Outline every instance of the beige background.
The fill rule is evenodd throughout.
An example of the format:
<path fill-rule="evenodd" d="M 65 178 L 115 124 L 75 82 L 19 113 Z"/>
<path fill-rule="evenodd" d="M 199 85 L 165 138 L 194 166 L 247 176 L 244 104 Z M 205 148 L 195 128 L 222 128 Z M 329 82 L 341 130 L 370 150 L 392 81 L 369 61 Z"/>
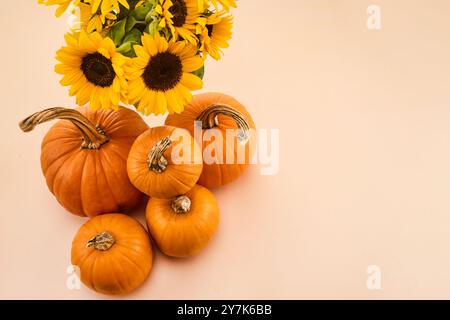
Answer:
<path fill-rule="evenodd" d="M 281 133 L 280 172 L 274 176 L 261 176 L 256 166 L 236 183 L 215 192 L 222 208 L 222 219 L 219 231 L 208 248 L 197 257 L 186 260 L 169 259 L 157 253 L 151 278 L 127 299 L 301 298 L 450 298 L 450 59 L 450 2 L 446 0 L 287 0 L 277 3 L 267 0 L 241 0 L 235 21 L 235 37 L 222 63 L 208 62 L 204 91 L 217 90 L 232 94 L 246 105 L 260 128 L 279 128 Z M 66 25 L 64 19 L 55 20 L 52 9 L 38 6 L 35 1 L 3 1 L 0 13 L 1 69 L 0 86 L 2 102 L 0 123 L 1 145 L 0 298 L 26 298 L 101 299 L 106 298 L 84 288 L 72 292 L 66 288 L 66 269 L 70 262 L 70 243 L 78 228 L 85 220 L 66 213 L 48 191 L 39 165 L 40 141 L 50 125 L 44 125 L 31 134 L 22 134 L 17 125 L 20 119 L 44 107 L 74 105 L 74 101 L 58 83 L 59 77 L 53 71 L 55 51 L 62 45 Z M 366 28 L 367 8 L 371 4 L 381 5 L 382 13 L 382 31 L 370 31 Z M 382 289 L 373 291 L 366 288 L 367 265 L 379 265 L 382 272 Z M 160 124 L 164 119 L 148 117 L 150 125 Z M 142 220 L 143 208 L 132 214 Z"/>

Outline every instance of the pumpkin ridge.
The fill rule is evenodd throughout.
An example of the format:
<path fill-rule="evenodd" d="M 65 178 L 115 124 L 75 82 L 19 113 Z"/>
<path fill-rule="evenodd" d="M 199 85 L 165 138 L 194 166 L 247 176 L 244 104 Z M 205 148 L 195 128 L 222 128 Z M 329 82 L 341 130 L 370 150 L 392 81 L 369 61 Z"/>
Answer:
<path fill-rule="evenodd" d="M 123 257 L 136 267 L 136 268 L 144 277 L 145 279 L 146 272 L 144 272 L 138 264 L 133 260 L 128 257 L 123 251 L 124 250 L 115 250 L 119 252 L 120 252 L 121 257 Z M 118 249 L 123 248 L 128 248 L 122 245 L 123 246 L 118 247 Z"/>
<path fill-rule="evenodd" d="M 116 283 L 120 291 L 126 291 L 125 289 L 125 285 L 124 287 L 119 279 L 117 272 L 115 272 L 115 270 L 119 269 L 119 274 L 126 274 L 126 272 L 123 272 L 123 268 L 121 268 L 120 263 L 109 263 L 109 266 L 112 268 L 114 272 L 112 272 L 113 276 L 112 277 Z M 117 269 L 116 268 L 117 266 Z"/>
<path fill-rule="evenodd" d="M 167 171 L 167 175 L 169 176 L 168 182 L 172 187 L 176 187 L 175 183 L 184 187 L 185 190 L 189 191 L 190 188 L 192 188 L 183 181 L 176 176 L 174 175 L 172 171 Z M 177 189 L 178 191 L 178 187 L 173 189 Z M 192 176 L 196 176 L 198 175 L 194 175 Z M 182 173 L 185 174 L 185 172 Z"/>
<path fill-rule="evenodd" d="M 66 171 L 68 170 L 63 170 L 63 167 L 68 165 L 72 163 L 73 159 L 74 158 L 80 155 L 84 157 L 82 163 L 83 161 L 83 167 L 85 162 L 86 156 L 86 154 L 81 152 L 75 152 L 67 159 L 66 159 L 54 175 L 53 185 L 52 188 L 54 192 L 55 195 L 60 192 L 57 192 L 56 189 L 59 189 L 61 182 L 57 186 L 56 183 L 58 180 L 58 178 L 62 171 Z M 81 212 L 84 213 L 84 210 L 81 202 Z M 80 195 L 80 200 L 82 203 L 81 196 L 81 192 Z M 81 178 L 83 173 L 81 170 Z M 59 180 L 64 181 L 64 178 Z M 56 197 L 59 199 L 59 196 Z M 80 181 L 81 183 L 81 179 L 80 177 Z"/>
<path fill-rule="evenodd" d="M 103 128 L 108 134 L 113 135 L 118 133 L 114 131 L 120 131 L 121 127 L 125 125 L 126 127 L 128 121 L 129 122 L 137 118 L 134 116 L 132 116 L 128 118 L 119 119 L 121 120 L 116 121 L 109 125 L 105 125 L 105 128 Z"/>
<path fill-rule="evenodd" d="M 97 291 L 96 286 L 95 288 L 94 277 L 94 268 L 98 258 L 96 253 L 93 250 L 94 254 L 92 256 L 92 261 L 90 267 L 90 272 L 88 272 L 89 277 L 89 281 L 88 282 L 91 286 L 93 290 Z M 83 262 L 85 263 L 88 261 L 86 260 Z M 81 270 L 81 266 L 79 266 L 80 268 Z"/>
<path fill-rule="evenodd" d="M 86 154 L 81 171 L 80 186 L 80 201 L 81 211 L 86 213 L 85 208 L 83 202 L 83 180 L 85 167 L 87 160 L 86 162 L 86 158 L 90 155 L 88 154 Z M 98 187 L 97 188 L 98 190 Z"/>
<path fill-rule="evenodd" d="M 197 174 L 192 172 L 191 170 L 179 170 L 176 165 L 173 165 L 173 163 L 170 163 L 172 166 L 172 173 L 182 173 L 184 175 L 190 175 L 194 177 L 197 177 Z M 190 164 L 191 167 L 195 166 L 195 164 Z M 192 189 L 191 187 L 189 190 Z"/>
<path fill-rule="evenodd" d="M 84 266 L 89 260 L 92 264 L 95 260 L 95 250 L 92 251 L 88 251 L 85 255 L 81 257 L 79 256 L 77 260 L 78 260 L 78 262 L 76 265 L 81 271 L 83 265 Z M 74 263 L 74 261 L 71 262 Z M 81 261 L 81 264 L 78 263 L 80 263 Z M 93 261 L 90 261 L 91 260 Z"/>
<path fill-rule="evenodd" d="M 167 232 L 170 228 L 170 226 L 177 217 L 174 213 L 173 215 L 170 216 L 170 219 L 166 220 L 166 221 L 163 232 L 161 233 L 161 237 L 159 237 L 157 238 L 164 239 L 165 237 Z M 164 201 L 163 208 L 165 204 L 166 206 L 166 204 Z M 149 228 L 150 230 L 150 225 Z"/>
<path fill-rule="evenodd" d="M 74 152 L 76 151 L 71 151 L 73 152 L 69 152 L 64 155 L 67 158 L 63 159 L 59 158 L 53 161 L 52 161 L 51 165 L 46 167 L 44 171 L 44 169 L 42 165 L 41 166 L 43 170 L 44 176 L 46 176 L 46 181 L 49 188 L 52 193 L 54 194 L 55 187 L 54 185 L 57 174 L 61 169 L 61 168 L 65 163 L 68 160 L 72 157 Z M 55 164 L 59 162 L 57 161 L 61 159 L 59 167 L 55 168 L 55 174 L 51 176 L 51 181 L 49 181 L 46 175 L 49 170 L 52 169 Z"/>
<path fill-rule="evenodd" d="M 111 120 L 110 118 L 116 115 L 112 110 L 108 110 L 110 111 L 101 114 L 97 113 L 93 114 L 94 119 L 92 120 L 98 125 L 102 124 L 102 129 L 107 130 L 105 129 L 109 129 L 109 123 L 107 122 L 111 122 L 114 123 L 114 119 Z M 121 112 L 120 109 L 116 112 L 119 113 Z"/>
<path fill-rule="evenodd" d="M 206 207 L 202 207 L 202 215 L 197 215 L 196 217 L 200 219 L 197 221 L 196 226 L 204 228 L 208 226 L 207 216 L 209 216 L 212 214 L 211 210 L 207 209 L 204 208 Z M 202 218 L 199 218 L 200 216 Z"/>
<path fill-rule="evenodd" d="M 215 175 L 218 181 L 220 181 L 220 184 L 218 185 L 223 185 L 224 183 L 223 174 L 220 165 L 219 165 L 215 163 L 207 165 L 210 171 L 215 168 L 215 170 L 214 170 L 216 174 Z M 204 178 L 203 175 L 199 178 L 203 181 Z"/>
<path fill-rule="evenodd" d="M 100 158 L 104 158 L 103 159 L 108 165 L 115 177 L 117 181 L 121 181 L 120 180 L 115 171 L 113 166 L 111 166 L 111 163 L 109 159 L 109 154 L 108 156 L 105 152 Z M 124 161 L 125 165 L 125 172 L 127 169 L 127 159 L 122 157 L 122 153 L 118 152 L 116 148 L 112 148 L 112 146 L 116 146 L 115 144 L 111 144 L 110 150 L 111 154 L 115 154 L 118 158 Z M 120 202 L 117 201 L 117 197 L 115 197 L 114 190 L 108 178 L 106 178 L 108 187 L 109 187 L 111 191 L 114 196 L 114 198 L 119 206 L 120 208 Z M 128 176 L 128 174 L 126 174 L 126 176 L 128 180 L 129 189 L 135 189 L 134 185 L 133 185 Z M 102 167 L 104 171 L 105 167 L 102 161 Z M 105 175 L 106 177 L 106 172 Z"/>
<path fill-rule="evenodd" d="M 166 236 L 167 232 L 171 229 L 171 226 L 175 221 L 178 218 L 176 214 L 172 214 L 170 217 L 170 219 L 166 220 L 166 224 L 163 233 L 161 235 L 160 239 L 161 239 L 163 243 Z M 182 233 L 183 235 L 184 238 L 184 233 Z"/>
<path fill-rule="evenodd" d="M 58 137 L 50 139 L 49 139 L 46 137 L 44 137 L 43 146 L 47 144 L 56 142 L 57 141 L 72 140 L 74 141 L 65 141 L 65 143 L 79 143 L 79 139 L 82 139 L 82 135 L 80 133 L 80 136 L 76 138 L 73 136 L 68 135 L 65 137 Z M 76 146 L 79 147 L 79 144 Z"/>
<path fill-rule="evenodd" d="M 57 161 L 61 158 L 69 154 L 70 153 L 76 152 L 79 150 L 77 149 L 68 149 L 70 150 L 62 154 L 57 157 L 55 157 L 55 161 L 54 159 L 51 163 L 47 164 L 47 170 Z M 42 150 L 47 147 L 47 143 L 41 147 L 41 151 Z"/>
<path fill-rule="evenodd" d="M 111 152 L 115 153 L 119 158 L 125 162 L 126 165 L 128 157 L 126 155 L 125 158 L 122 154 L 122 152 L 120 152 L 116 149 L 120 148 L 119 149 L 122 147 L 117 142 L 117 140 L 114 140 L 115 143 L 111 143 L 109 148 Z M 123 148 L 126 148 L 124 145 Z M 129 151 L 128 152 L 129 154 Z"/>
<path fill-rule="evenodd" d="M 133 139 L 133 142 L 136 138 L 136 135 L 128 135 L 126 136 L 116 136 L 114 137 L 114 141 L 117 142 L 117 140 L 129 140 Z"/>
<path fill-rule="evenodd" d="M 115 245 L 119 247 L 123 247 L 121 248 L 134 252 L 137 256 L 141 255 L 141 252 L 139 252 L 135 249 L 132 247 L 128 247 L 124 245 L 121 243 L 116 243 Z M 122 240 L 126 242 L 131 240 L 121 237 Z"/>
<path fill-rule="evenodd" d="M 84 251 L 84 255 L 82 256 L 78 256 L 78 261 L 82 261 L 82 263 L 86 263 L 87 260 L 90 259 L 92 254 L 96 252 L 94 251 Z M 81 267 L 80 264 L 78 267 L 82 268 Z M 86 240 L 85 242 L 87 242 Z"/>
<path fill-rule="evenodd" d="M 110 164 L 109 163 L 106 159 L 106 153 L 104 154 L 97 154 L 97 159 L 100 165 L 101 171 L 105 179 L 105 180 L 107 187 L 108 190 L 111 196 L 114 201 L 115 205 L 115 207 L 120 207 L 119 204 L 119 203 L 111 187 L 111 185 L 108 177 L 105 171 L 105 168 L 102 159 L 103 157 L 106 162 L 107 162 L 109 167 L 111 168 Z M 117 176 L 114 170 L 111 170 L 112 173 L 118 181 L 121 179 L 117 179 Z"/>

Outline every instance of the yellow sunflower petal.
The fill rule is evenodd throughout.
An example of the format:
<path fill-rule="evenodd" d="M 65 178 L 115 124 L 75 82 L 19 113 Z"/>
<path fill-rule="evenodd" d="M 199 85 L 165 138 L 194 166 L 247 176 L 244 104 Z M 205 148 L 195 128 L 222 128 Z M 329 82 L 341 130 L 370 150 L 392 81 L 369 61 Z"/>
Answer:
<path fill-rule="evenodd" d="M 202 58 L 198 56 L 196 56 L 194 57 L 188 58 L 184 60 L 182 60 L 183 71 L 186 72 L 191 72 L 195 71 L 199 69 L 203 66 L 204 63 Z"/>
<path fill-rule="evenodd" d="M 183 73 L 182 77 L 180 82 L 186 87 L 191 90 L 198 90 L 202 88 L 203 86 L 203 81 L 197 76 L 191 73 Z"/>

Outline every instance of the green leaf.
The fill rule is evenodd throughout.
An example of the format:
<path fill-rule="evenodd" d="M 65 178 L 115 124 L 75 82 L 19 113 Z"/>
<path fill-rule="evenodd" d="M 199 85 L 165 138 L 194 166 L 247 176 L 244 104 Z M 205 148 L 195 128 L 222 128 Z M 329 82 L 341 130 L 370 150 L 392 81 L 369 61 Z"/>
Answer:
<path fill-rule="evenodd" d="M 137 20 L 140 21 L 144 21 L 148 13 L 153 9 L 154 5 L 154 4 L 148 1 L 146 1 L 146 2 L 132 12 L 132 16 Z"/>
<path fill-rule="evenodd" d="M 116 50 L 127 57 L 136 57 L 136 55 L 134 49 L 134 45 L 139 44 L 141 44 L 141 39 L 142 33 L 137 29 L 133 29 L 124 37 L 123 42 L 123 44 Z"/>
<path fill-rule="evenodd" d="M 134 44 L 141 44 L 141 40 L 142 34 L 139 30 L 135 28 L 136 29 L 132 29 L 125 37 L 123 41 L 124 43 L 127 42 L 131 42 Z"/>
<path fill-rule="evenodd" d="M 130 58 L 134 58 L 138 56 L 136 54 L 133 46 L 131 46 L 131 49 L 127 52 L 123 53 L 123 55 Z"/>
<path fill-rule="evenodd" d="M 160 21 L 157 18 L 147 25 L 145 32 L 149 34 L 154 37 L 155 36 L 157 31 L 158 31 L 158 26 Z"/>
<path fill-rule="evenodd" d="M 129 16 L 127 20 L 125 29 L 126 33 L 130 32 L 138 22 L 133 16 Z"/>
<path fill-rule="evenodd" d="M 126 28 L 127 19 L 123 19 L 115 24 L 110 33 L 111 33 L 111 37 L 117 47 L 121 45 L 122 43 L 122 41 L 126 33 L 125 26 Z"/>
<path fill-rule="evenodd" d="M 120 47 L 116 49 L 118 53 L 125 54 L 131 51 L 132 50 L 132 46 L 131 42 L 124 42 Z"/>
<path fill-rule="evenodd" d="M 192 73 L 197 76 L 201 79 L 203 79 L 205 71 L 205 67 L 203 65 L 201 68 L 193 72 Z"/>

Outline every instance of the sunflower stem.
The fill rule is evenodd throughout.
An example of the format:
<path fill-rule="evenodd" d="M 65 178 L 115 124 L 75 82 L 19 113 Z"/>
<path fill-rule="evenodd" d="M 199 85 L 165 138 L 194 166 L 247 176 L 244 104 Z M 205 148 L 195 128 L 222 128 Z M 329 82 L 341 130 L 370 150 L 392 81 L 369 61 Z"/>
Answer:
<path fill-rule="evenodd" d="M 18 123 L 23 132 L 30 132 L 39 124 L 56 119 L 69 120 L 79 129 L 83 137 L 83 141 L 81 145 L 82 149 L 96 150 L 109 141 L 109 137 L 107 135 L 98 125 L 96 126 L 77 110 L 59 107 L 51 108 L 35 113 Z"/>

